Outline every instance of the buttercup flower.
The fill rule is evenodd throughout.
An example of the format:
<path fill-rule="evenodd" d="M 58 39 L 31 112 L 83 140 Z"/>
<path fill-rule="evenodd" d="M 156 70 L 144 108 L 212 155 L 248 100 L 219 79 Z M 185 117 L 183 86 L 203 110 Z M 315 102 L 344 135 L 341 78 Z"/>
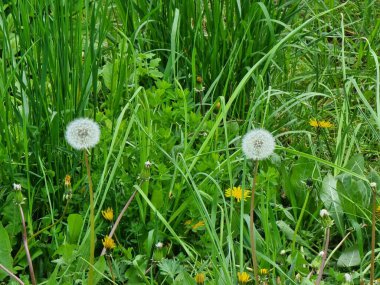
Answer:
<path fill-rule="evenodd" d="M 99 142 L 100 136 L 100 129 L 98 124 L 92 120 L 87 118 L 79 118 L 69 123 L 66 130 L 65 135 L 66 140 L 74 149 L 78 150 L 82 150 L 91 148 L 95 146 Z"/>
<path fill-rule="evenodd" d="M 239 187 L 233 187 L 232 189 L 230 188 L 225 191 L 225 196 L 228 197 L 233 197 L 239 202 L 242 200 L 240 199 L 244 199 L 244 201 L 249 197 L 251 191 L 247 190 L 244 190 L 244 194 L 243 196 L 243 191 L 241 187 L 242 186 L 237 186 Z"/>
<path fill-rule="evenodd" d="M 113 209 L 109 207 L 105 210 L 102 210 L 102 214 L 105 219 L 109 221 L 112 221 L 114 217 Z"/>
<path fill-rule="evenodd" d="M 116 245 L 113 239 L 111 238 L 107 235 L 106 235 L 102 242 L 104 247 L 108 250 L 111 250 L 116 247 Z"/>
<path fill-rule="evenodd" d="M 247 158 L 255 160 L 262 160 L 267 158 L 273 154 L 275 147 L 275 139 L 271 133 L 264 129 L 255 129 L 250 131 L 243 137 L 242 144 L 242 148 L 243 152 Z"/>
<path fill-rule="evenodd" d="M 238 275 L 238 279 L 239 283 L 244 284 L 248 283 L 248 282 L 250 278 L 249 274 L 245 272 L 240 273 L 239 271 L 237 274 Z"/>
<path fill-rule="evenodd" d="M 203 273 L 198 273 L 197 275 L 196 273 L 195 280 L 197 284 L 203 284 L 205 280 L 205 274 Z"/>

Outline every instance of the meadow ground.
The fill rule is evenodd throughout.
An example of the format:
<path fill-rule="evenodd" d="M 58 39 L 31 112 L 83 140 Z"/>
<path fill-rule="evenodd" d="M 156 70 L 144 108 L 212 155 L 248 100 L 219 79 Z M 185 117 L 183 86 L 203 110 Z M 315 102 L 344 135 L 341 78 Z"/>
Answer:
<path fill-rule="evenodd" d="M 285 0 L 271 1 L 228 0 L 214 1 L 143 1 L 104 0 L 94 1 L 2 0 L 0 15 L 0 284 L 375 284 L 380 276 L 378 230 L 380 174 L 380 5 L 378 1 Z"/>

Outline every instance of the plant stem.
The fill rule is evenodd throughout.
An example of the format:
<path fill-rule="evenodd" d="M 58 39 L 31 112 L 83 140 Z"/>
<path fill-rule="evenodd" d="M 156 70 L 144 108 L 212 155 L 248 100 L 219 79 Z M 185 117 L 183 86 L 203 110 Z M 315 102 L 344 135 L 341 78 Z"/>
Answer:
<path fill-rule="evenodd" d="M 85 162 L 87 170 L 88 181 L 89 185 L 90 207 L 90 258 L 89 262 L 90 264 L 88 278 L 88 284 L 91 285 L 93 284 L 94 276 L 94 272 L 93 268 L 94 262 L 95 240 L 95 231 L 94 210 L 94 198 L 93 187 L 92 183 L 90 167 L 88 159 L 88 154 L 86 149 L 84 152 Z"/>
<path fill-rule="evenodd" d="M 16 280 L 19 284 L 24 285 L 24 282 L 15 275 L 9 270 L 4 266 L 1 263 L 0 265 L 0 269 L 4 270 L 9 276 Z"/>
<path fill-rule="evenodd" d="M 305 210 L 305 209 L 307 205 L 310 193 L 310 189 L 308 188 L 307 194 L 302 208 L 301 211 L 300 215 L 297 222 L 295 230 L 293 236 L 292 244 L 291 248 L 291 252 L 294 253 L 296 240 L 297 235 Z"/>
<path fill-rule="evenodd" d="M 107 255 L 107 261 L 110 271 L 113 282 L 115 282 L 115 277 L 113 273 L 111 259 L 110 261 L 110 257 L 111 256 Z"/>
<path fill-rule="evenodd" d="M 371 186 L 373 195 L 372 196 L 372 225 L 371 244 L 371 262 L 370 281 L 370 285 L 372 285 L 374 284 L 375 264 L 375 251 L 376 231 L 376 187 L 372 187 Z"/>
<path fill-rule="evenodd" d="M 325 266 L 327 255 L 328 248 L 329 244 L 330 231 L 330 227 L 327 227 L 326 230 L 325 241 L 325 245 L 323 253 L 321 265 L 319 270 L 318 277 L 316 283 L 316 285 L 319 285 L 322 279 L 323 271 Z"/>
<path fill-rule="evenodd" d="M 21 216 L 23 230 L 22 237 L 26 255 L 29 267 L 30 274 L 31 280 L 33 285 L 36 285 L 36 281 L 33 266 L 32 261 L 29 250 L 28 245 L 27 231 L 26 227 L 24 214 L 23 211 L 21 204 L 18 204 Z"/>
<path fill-rule="evenodd" d="M 253 179 L 251 196 L 250 215 L 250 231 L 251 251 L 252 261 L 254 270 L 254 274 L 255 280 L 257 285 L 259 284 L 258 274 L 258 270 L 256 252 L 255 244 L 254 227 L 254 200 L 256 184 L 258 168 L 259 161 L 257 160 L 256 160 L 254 169 L 253 174 Z"/>
<path fill-rule="evenodd" d="M 45 231 L 51 228 L 56 225 L 62 221 L 66 213 L 68 207 L 69 201 L 68 199 L 62 214 L 61 217 L 52 224 L 49 225 L 39 231 L 31 236 L 28 240 L 29 241 L 35 238 L 40 234 Z"/>
<path fill-rule="evenodd" d="M 109 238 L 112 238 L 113 234 L 114 234 L 118 225 L 119 224 L 121 219 L 125 212 L 128 208 L 130 204 L 136 195 L 137 194 L 137 190 L 135 190 L 127 202 L 118 216 L 118 217 L 113 226 L 110 233 L 108 234 Z M 103 249 L 101 253 L 101 257 L 102 256 L 106 253 L 106 249 L 104 246 Z"/>

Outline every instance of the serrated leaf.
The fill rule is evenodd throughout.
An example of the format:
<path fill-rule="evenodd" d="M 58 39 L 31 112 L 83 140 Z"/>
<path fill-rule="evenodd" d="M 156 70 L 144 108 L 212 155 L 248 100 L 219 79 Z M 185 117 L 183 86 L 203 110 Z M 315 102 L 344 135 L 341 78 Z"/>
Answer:
<path fill-rule="evenodd" d="M 350 267 L 359 265 L 361 261 L 360 255 L 357 246 L 353 246 L 345 250 L 340 256 L 337 262 L 337 265 L 340 267 Z"/>

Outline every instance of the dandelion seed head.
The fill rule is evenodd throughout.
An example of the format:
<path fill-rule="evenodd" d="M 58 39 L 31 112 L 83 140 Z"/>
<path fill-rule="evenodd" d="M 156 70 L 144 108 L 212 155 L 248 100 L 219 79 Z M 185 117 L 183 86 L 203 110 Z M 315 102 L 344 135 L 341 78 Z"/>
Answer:
<path fill-rule="evenodd" d="M 100 136 L 100 129 L 98 124 L 92 120 L 88 118 L 79 118 L 69 123 L 66 130 L 65 135 L 66 140 L 74 149 L 79 150 L 89 149 L 95 146 L 99 142 Z"/>
<path fill-rule="evenodd" d="M 267 158 L 274 153 L 275 145 L 275 139 L 271 133 L 264 129 L 255 129 L 250 131 L 243 137 L 242 144 L 242 149 L 247 158 L 255 160 L 262 160 Z"/>

